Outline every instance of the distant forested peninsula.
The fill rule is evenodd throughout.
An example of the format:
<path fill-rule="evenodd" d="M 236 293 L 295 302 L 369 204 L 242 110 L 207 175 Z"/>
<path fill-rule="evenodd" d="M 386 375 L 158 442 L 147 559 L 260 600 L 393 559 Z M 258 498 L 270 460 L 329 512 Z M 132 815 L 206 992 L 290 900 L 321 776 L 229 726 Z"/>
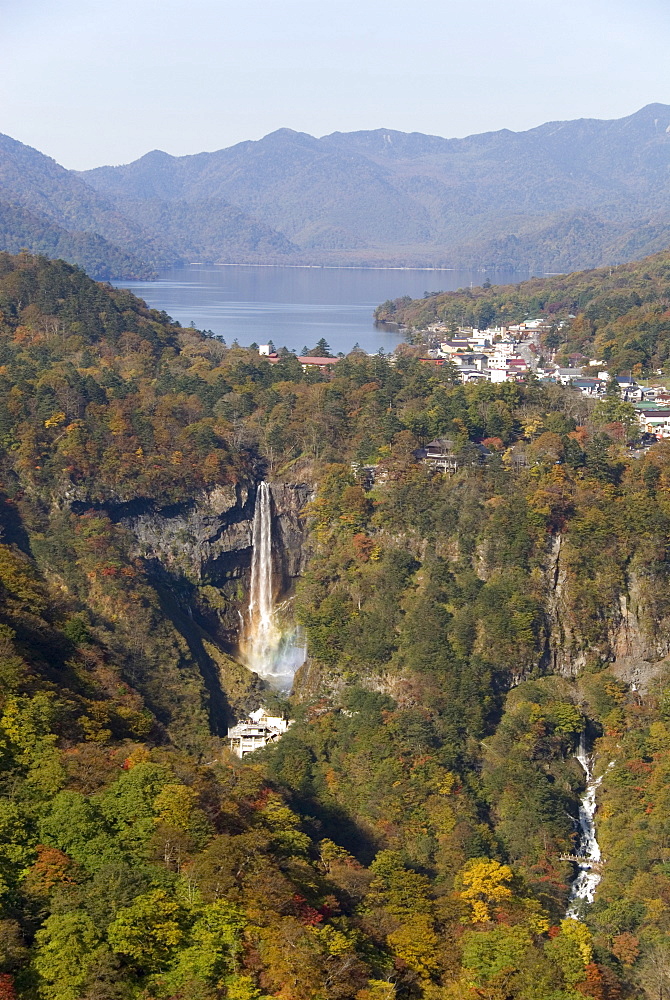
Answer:
<path fill-rule="evenodd" d="M 417 300 L 405 297 L 383 303 L 375 311 L 376 321 L 397 323 L 407 327 L 411 338 L 434 324 L 471 326 L 477 328 L 518 323 L 530 318 L 543 317 L 555 323 L 549 349 L 568 356 L 572 353 L 600 359 L 617 372 L 637 368 L 640 374 L 649 374 L 667 364 L 670 358 L 670 252 L 662 252 L 639 261 L 617 266 L 529 280 L 515 285 L 498 286 L 485 281 L 482 286 L 429 295 Z"/>

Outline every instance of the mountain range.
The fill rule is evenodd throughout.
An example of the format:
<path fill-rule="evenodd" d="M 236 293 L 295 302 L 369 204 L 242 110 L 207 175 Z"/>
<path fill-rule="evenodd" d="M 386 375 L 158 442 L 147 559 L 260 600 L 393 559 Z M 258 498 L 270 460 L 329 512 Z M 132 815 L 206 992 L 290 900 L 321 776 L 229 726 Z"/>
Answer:
<path fill-rule="evenodd" d="M 129 164 L 76 172 L 60 167 L 53 159 L 8 137 L 0 135 L 0 247 L 13 251 L 22 247 L 82 264 L 94 277 L 146 277 L 153 269 L 190 262 L 503 267 L 536 271 L 564 271 L 632 260 L 670 246 L 670 106 L 654 103 L 625 118 L 608 121 L 588 119 L 548 123 L 524 132 L 498 131 L 456 139 L 381 129 L 316 137 L 286 129 L 221 150 L 177 157 L 156 150 Z"/>

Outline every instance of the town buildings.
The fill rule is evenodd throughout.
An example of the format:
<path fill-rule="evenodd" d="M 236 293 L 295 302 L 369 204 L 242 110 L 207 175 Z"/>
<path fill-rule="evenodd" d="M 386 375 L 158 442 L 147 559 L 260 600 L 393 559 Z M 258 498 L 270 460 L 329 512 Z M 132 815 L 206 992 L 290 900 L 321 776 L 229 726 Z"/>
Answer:
<path fill-rule="evenodd" d="M 419 360 L 422 364 L 439 369 L 449 367 L 454 379 L 466 383 L 487 381 L 495 384 L 525 380 L 531 371 L 540 382 L 556 382 L 570 387 L 595 400 L 603 397 L 615 387 L 621 399 L 636 406 L 641 433 L 660 438 L 670 437 L 670 392 L 663 386 L 643 387 L 630 373 L 613 376 L 603 368 L 601 361 L 590 361 L 579 352 L 569 356 L 570 367 L 565 368 L 544 362 L 543 368 L 538 366 L 536 360 L 539 354 L 538 335 L 549 328 L 546 320 L 529 320 L 524 323 L 481 331 L 469 329 L 448 330 L 435 324 L 430 330 L 432 345 Z M 454 471 L 458 464 L 450 441 L 440 439 L 427 445 L 420 457 L 429 464 L 444 471 Z M 297 357 L 305 372 L 311 369 L 332 373 L 339 358 L 306 356 Z M 261 345 L 259 354 L 271 363 L 277 363 L 281 357 L 268 345 Z M 362 476 L 373 474 L 366 469 Z"/>

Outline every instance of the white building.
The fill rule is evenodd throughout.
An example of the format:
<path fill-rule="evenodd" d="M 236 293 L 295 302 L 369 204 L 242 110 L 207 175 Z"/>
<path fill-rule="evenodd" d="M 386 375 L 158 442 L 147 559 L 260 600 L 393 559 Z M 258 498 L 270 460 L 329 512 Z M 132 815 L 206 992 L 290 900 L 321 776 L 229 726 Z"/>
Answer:
<path fill-rule="evenodd" d="M 473 352 L 463 352 L 465 353 L 452 354 L 450 358 L 453 363 L 460 368 L 472 368 L 482 373 L 488 366 L 488 358 L 486 354 Z"/>
<path fill-rule="evenodd" d="M 516 357 L 516 345 L 509 342 L 502 342 L 495 345 L 495 349 L 489 359 L 489 368 L 506 368 L 510 360 Z"/>
<path fill-rule="evenodd" d="M 502 383 L 508 381 L 514 381 L 520 373 L 516 368 L 500 367 L 489 369 L 490 382 L 495 383 Z"/>
<path fill-rule="evenodd" d="M 652 405 L 650 406 L 637 408 L 638 418 L 642 432 L 653 434 L 658 438 L 666 438 L 670 437 L 670 408 L 664 408 Z"/>
<path fill-rule="evenodd" d="M 484 382 L 489 380 L 489 374 L 488 370 L 482 370 L 468 366 L 463 366 L 458 370 L 459 377 L 463 383 L 470 382 Z"/>
<path fill-rule="evenodd" d="M 270 743 L 277 742 L 293 722 L 277 717 L 268 716 L 264 707 L 252 713 L 247 721 L 239 722 L 228 730 L 229 749 L 240 758 L 266 746 Z"/>

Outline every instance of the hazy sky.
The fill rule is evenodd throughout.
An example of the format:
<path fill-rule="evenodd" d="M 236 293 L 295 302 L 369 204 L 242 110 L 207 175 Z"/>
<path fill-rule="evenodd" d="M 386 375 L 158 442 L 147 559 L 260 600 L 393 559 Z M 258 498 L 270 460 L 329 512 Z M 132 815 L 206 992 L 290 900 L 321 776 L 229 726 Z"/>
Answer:
<path fill-rule="evenodd" d="M 670 103 L 670 5 L 664 0 L 408 0 L 19 0 L 0 0 L 0 26 L 3 42 L 0 64 L 0 130 L 53 156 L 65 166 L 83 169 L 101 164 L 127 162 L 156 147 L 177 155 L 216 149 L 286 126 L 313 134 L 382 127 L 455 136 L 501 128 L 522 130 L 550 120 L 584 117 L 611 118 L 624 116 L 651 102 Z"/>

